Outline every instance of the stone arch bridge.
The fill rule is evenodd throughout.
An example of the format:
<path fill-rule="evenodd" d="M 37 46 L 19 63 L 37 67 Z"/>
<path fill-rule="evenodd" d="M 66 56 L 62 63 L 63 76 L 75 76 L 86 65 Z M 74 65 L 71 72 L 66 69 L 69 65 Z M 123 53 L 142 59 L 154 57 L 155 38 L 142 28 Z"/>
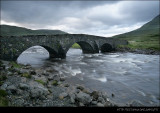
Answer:
<path fill-rule="evenodd" d="M 1 56 L 0 56 L 2 60 L 15 61 L 16 61 L 20 54 L 27 49 L 33 46 L 39 45 L 40 46 L 44 47 L 49 52 L 50 56 L 50 58 L 62 58 L 62 59 L 66 57 L 66 54 L 69 49 L 74 43 L 78 43 L 81 46 L 83 53 L 99 53 L 99 51 L 104 52 L 108 52 L 113 51 L 116 47 L 118 45 L 124 45 L 128 44 L 128 42 L 124 40 L 121 40 L 112 38 L 108 38 L 97 36 L 88 35 L 84 34 L 63 34 L 59 35 L 37 35 L 19 36 L 10 36 L 0 37 L 0 51 Z"/>

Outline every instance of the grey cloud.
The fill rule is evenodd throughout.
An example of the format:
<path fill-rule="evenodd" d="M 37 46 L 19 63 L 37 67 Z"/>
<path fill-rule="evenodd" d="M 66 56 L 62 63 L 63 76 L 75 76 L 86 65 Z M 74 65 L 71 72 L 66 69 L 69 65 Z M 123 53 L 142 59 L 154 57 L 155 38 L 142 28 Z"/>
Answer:
<path fill-rule="evenodd" d="M 73 31 L 65 31 L 68 32 L 75 32 L 75 33 L 86 31 L 93 33 L 99 30 L 108 29 L 115 25 L 119 26 L 120 27 L 130 26 L 135 24 L 139 22 L 143 22 L 151 20 L 153 18 L 159 14 L 159 2 L 157 1 L 130 1 L 76 1 L 16 1 L 2 1 L 1 4 L 1 19 L 7 22 L 13 22 L 18 23 L 24 26 L 35 28 L 43 29 L 47 26 L 56 26 L 63 25 L 68 29 Z M 117 13 L 113 14 L 113 13 L 117 6 L 120 8 L 115 11 Z M 105 7 L 105 5 L 107 6 L 108 4 L 108 7 Z M 107 8 L 110 7 L 110 11 L 109 8 Z"/>

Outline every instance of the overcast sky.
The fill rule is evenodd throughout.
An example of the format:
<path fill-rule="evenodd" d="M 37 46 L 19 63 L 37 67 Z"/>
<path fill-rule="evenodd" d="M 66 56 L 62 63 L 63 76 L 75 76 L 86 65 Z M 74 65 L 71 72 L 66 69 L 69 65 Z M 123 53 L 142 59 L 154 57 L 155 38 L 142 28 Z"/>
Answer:
<path fill-rule="evenodd" d="M 31 29 L 58 29 L 69 33 L 73 33 L 77 34 L 78 33 L 95 35 L 104 36 L 108 37 L 126 32 L 131 31 L 140 27 L 144 24 L 152 19 L 159 14 L 159 1 L 1 1 L 1 24 L 16 25 L 16 26 L 25 27 Z"/>

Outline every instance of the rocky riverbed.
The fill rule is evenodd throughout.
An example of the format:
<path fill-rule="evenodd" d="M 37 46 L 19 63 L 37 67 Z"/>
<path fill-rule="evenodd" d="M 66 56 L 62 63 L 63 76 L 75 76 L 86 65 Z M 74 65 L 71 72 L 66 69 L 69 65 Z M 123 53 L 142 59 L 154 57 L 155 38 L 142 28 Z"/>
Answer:
<path fill-rule="evenodd" d="M 80 107 L 84 106 L 91 107 L 113 107 L 118 106 L 117 104 L 113 102 L 108 98 L 107 94 L 99 91 L 91 91 L 88 89 L 82 86 L 77 84 L 78 85 L 73 86 L 66 82 L 65 83 L 65 78 L 61 76 L 54 70 L 48 67 L 44 68 L 39 68 L 37 69 L 33 68 L 29 65 L 22 65 L 18 64 L 15 62 L 1 61 L 0 64 L 0 89 L 1 95 L 0 97 L 2 98 L 4 93 L 6 94 L 4 97 L 7 104 L 3 105 L 3 100 L 1 99 L 0 105 L 3 106 L 12 106 L 33 107 L 51 107 L 55 106 L 62 107 Z M 130 106 L 132 105 L 127 105 Z"/>

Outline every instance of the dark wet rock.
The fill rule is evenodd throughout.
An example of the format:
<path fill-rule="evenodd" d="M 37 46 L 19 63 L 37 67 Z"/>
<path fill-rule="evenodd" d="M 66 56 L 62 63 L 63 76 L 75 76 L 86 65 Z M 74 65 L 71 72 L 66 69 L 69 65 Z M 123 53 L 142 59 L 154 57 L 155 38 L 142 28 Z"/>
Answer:
<path fill-rule="evenodd" d="M 60 77 L 60 81 L 65 81 L 65 78 L 64 77 Z"/>
<path fill-rule="evenodd" d="M 97 91 L 93 91 L 90 95 L 92 96 L 94 100 L 97 100 L 99 96 L 99 92 Z"/>
<path fill-rule="evenodd" d="M 80 89 L 81 91 L 85 88 L 82 86 L 77 86 L 77 89 Z"/>
<path fill-rule="evenodd" d="M 32 75 L 36 75 L 36 72 L 33 70 L 31 70 L 30 73 Z"/>
<path fill-rule="evenodd" d="M 60 80 L 60 76 L 56 75 L 52 75 L 54 80 L 60 81 L 58 80 Z"/>

